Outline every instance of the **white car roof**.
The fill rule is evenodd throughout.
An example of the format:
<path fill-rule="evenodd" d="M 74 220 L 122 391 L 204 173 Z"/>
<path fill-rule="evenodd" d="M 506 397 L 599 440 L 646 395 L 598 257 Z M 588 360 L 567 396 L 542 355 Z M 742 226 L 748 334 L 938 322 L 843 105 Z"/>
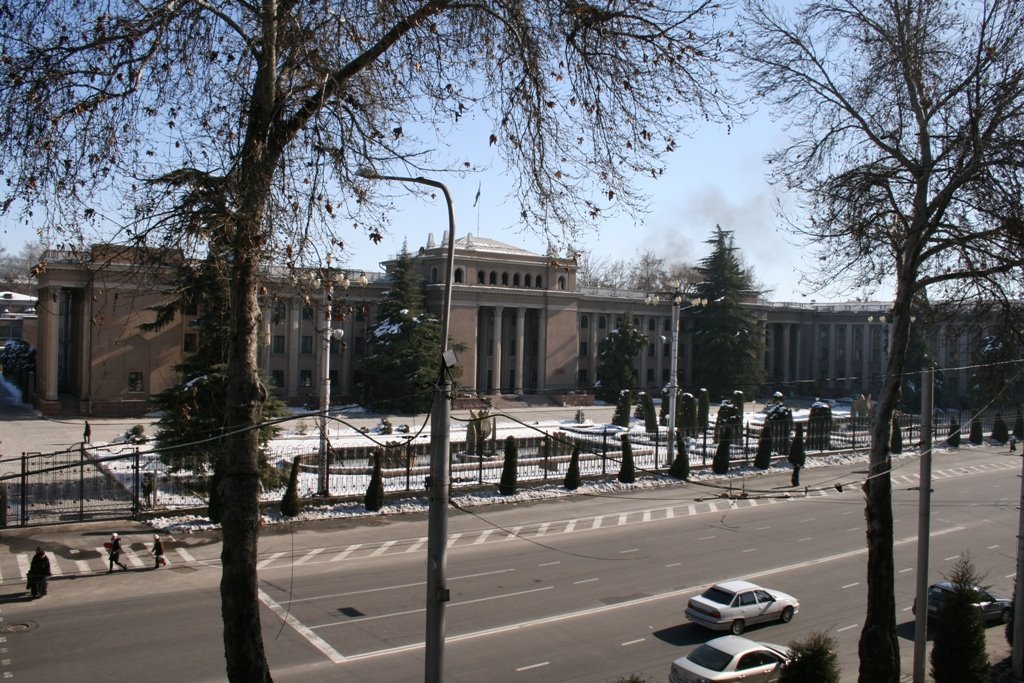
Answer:
<path fill-rule="evenodd" d="M 765 647 L 784 653 L 788 652 L 788 648 L 770 643 L 764 643 L 755 641 L 739 636 L 731 635 L 727 635 L 709 640 L 706 644 L 716 649 L 732 656 L 754 649 Z"/>
<path fill-rule="evenodd" d="M 735 593 L 755 589 L 763 589 L 761 586 L 745 580 L 732 580 L 715 584 L 715 586 L 724 590 Z"/>

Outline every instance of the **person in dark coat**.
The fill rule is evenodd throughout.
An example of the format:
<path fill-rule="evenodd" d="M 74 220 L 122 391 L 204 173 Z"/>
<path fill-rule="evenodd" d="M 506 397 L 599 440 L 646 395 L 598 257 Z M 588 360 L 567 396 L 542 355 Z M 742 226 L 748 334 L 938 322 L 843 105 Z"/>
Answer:
<path fill-rule="evenodd" d="M 48 579 L 51 573 L 50 561 L 41 547 L 37 547 L 34 555 L 31 561 L 27 577 L 28 581 L 27 587 L 31 592 L 32 598 L 42 597 L 47 594 L 47 587 Z"/>
<path fill-rule="evenodd" d="M 91 425 L 87 419 L 84 424 L 83 437 L 83 443 L 90 443 L 91 439 Z"/>
<path fill-rule="evenodd" d="M 109 566 L 108 573 L 111 573 L 115 564 L 119 566 L 123 570 L 127 571 L 127 566 L 119 562 L 119 559 L 122 552 L 121 540 L 116 532 L 111 535 L 109 543 Z"/>
<path fill-rule="evenodd" d="M 166 565 L 166 560 L 164 556 L 165 553 L 162 541 L 159 536 L 155 534 L 154 539 L 152 551 L 155 559 L 155 564 L 154 569 L 156 569 L 163 565 Z"/>

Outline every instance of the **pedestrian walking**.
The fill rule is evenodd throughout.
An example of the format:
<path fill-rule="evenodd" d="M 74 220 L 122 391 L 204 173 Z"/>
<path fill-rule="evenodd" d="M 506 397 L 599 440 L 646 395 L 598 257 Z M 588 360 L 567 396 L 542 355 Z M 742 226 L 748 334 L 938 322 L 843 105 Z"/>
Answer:
<path fill-rule="evenodd" d="M 122 552 L 121 540 L 116 532 L 111 534 L 110 541 L 106 544 L 109 555 L 109 565 L 108 574 L 112 572 L 115 564 L 123 570 L 127 571 L 127 566 L 119 562 L 119 559 Z"/>
<path fill-rule="evenodd" d="M 37 547 L 34 555 L 31 561 L 27 576 L 28 582 L 27 589 L 31 591 L 31 595 L 33 599 L 47 595 L 47 587 L 48 579 L 51 575 L 51 569 L 49 559 L 41 547 Z"/>
<path fill-rule="evenodd" d="M 1008 440 L 1009 444 L 1009 452 L 1016 452 L 1017 437 L 1014 435 L 1010 435 Z"/>
<path fill-rule="evenodd" d="M 160 535 L 155 534 L 152 541 L 154 541 L 152 550 L 155 560 L 154 570 L 162 566 L 166 565 L 166 560 L 164 556 L 165 553 L 162 541 L 159 536 Z"/>
<path fill-rule="evenodd" d="M 91 425 L 87 419 L 84 424 L 83 437 L 83 443 L 90 443 L 91 439 Z"/>

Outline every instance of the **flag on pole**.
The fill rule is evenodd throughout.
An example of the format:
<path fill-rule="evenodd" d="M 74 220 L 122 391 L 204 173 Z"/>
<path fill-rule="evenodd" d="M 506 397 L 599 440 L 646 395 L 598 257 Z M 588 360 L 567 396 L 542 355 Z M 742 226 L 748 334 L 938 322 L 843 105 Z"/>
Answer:
<path fill-rule="evenodd" d="M 478 202 L 480 198 L 481 190 L 481 186 L 482 185 L 478 184 L 478 189 L 474 200 L 473 207 L 476 207 Z"/>

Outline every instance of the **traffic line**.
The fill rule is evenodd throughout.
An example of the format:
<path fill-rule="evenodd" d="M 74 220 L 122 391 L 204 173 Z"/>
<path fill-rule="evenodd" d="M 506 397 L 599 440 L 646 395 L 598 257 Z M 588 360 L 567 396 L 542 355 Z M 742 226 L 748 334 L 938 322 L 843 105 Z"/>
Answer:
<path fill-rule="evenodd" d="M 267 566 L 284 555 L 284 552 L 277 552 L 273 553 L 265 559 L 256 564 L 257 569 L 261 569 Z"/>
<path fill-rule="evenodd" d="M 343 560 L 356 550 L 362 547 L 363 544 L 359 543 L 348 546 L 345 550 L 344 550 L 335 555 L 331 560 L 332 562 L 337 561 Z"/>
<path fill-rule="evenodd" d="M 297 565 L 301 565 L 306 563 L 314 559 L 318 555 L 326 550 L 325 548 L 316 548 L 308 552 L 303 556 L 294 562 Z"/>
<path fill-rule="evenodd" d="M 260 588 L 259 593 L 259 599 L 280 618 L 282 619 L 315 648 L 325 655 L 332 663 L 339 664 L 347 661 L 346 657 L 336 650 L 296 618 Z"/>

